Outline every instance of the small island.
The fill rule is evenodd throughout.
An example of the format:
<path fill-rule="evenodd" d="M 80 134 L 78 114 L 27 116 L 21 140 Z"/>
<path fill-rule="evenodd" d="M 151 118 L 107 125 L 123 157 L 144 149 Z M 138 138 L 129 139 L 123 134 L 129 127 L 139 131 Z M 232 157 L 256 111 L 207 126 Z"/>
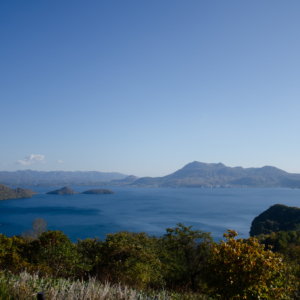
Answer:
<path fill-rule="evenodd" d="M 15 189 L 11 189 L 4 185 L 0 183 L 0 200 L 21 199 L 19 198 L 31 198 L 32 196 L 33 195 L 38 194 L 38 193 L 30 189 L 25 189 L 19 188 Z"/>
<path fill-rule="evenodd" d="M 65 195 L 69 195 L 76 194 L 78 193 L 68 187 L 64 187 L 64 188 L 58 190 L 54 190 L 46 193 L 46 194 L 50 194 Z"/>
<path fill-rule="evenodd" d="M 82 194 L 114 194 L 114 192 L 110 190 L 106 189 L 91 189 L 93 190 L 88 190 L 81 193 Z"/>

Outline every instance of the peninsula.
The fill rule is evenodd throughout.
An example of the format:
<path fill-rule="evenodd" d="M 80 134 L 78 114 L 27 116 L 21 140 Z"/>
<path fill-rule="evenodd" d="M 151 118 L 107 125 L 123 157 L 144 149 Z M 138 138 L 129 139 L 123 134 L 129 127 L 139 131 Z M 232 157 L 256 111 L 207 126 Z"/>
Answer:
<path fill-rule="evenodd" d="M 296 207 L 290 207 L 285 205 L 277 204 L 272 206 L 268 209 L 255 218 L 252 222 L 250 232 L 250 236 L 254 236 L 262 234 L 271 234 L 272 232 L 287 231 L 294 231 L 299 230 L 300 224 L 300 208 Z"/>
<path fill-rule="evenodd" d="M 15 189 L 11 189 L 4 185 L 0 183 L 0 200 L 18 199 L 21 198 L 31 198 L 32 196 L 33 195 L 38 194 L 38 193 L 30 189 L 25 189 L 19 188 Z"/>

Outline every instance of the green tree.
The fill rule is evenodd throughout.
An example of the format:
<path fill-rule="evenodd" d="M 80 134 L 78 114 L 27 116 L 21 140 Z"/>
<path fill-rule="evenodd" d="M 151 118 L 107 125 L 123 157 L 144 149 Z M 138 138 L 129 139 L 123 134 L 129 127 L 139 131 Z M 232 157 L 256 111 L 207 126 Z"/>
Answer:
<path fill-rule="evenodd" d="M 108 234 L 105 241 L 101 245 L 97 254 L 93 268 L 93 271 L 107 280 L 114 283 L 121 282 L 130 286 L 142 288 L 160 283 L 161 283 L 161 277 L 160 272 L 161 268 L 161 264 L 155 252 L 154 243 L 152 238 L 144 232 L 136 233 L 122 231 L 114 234 Z"/>
<path fill-rule="evenodd" d="M 173 229 L 170 228 L 166 229 L 167 233 L 162 237 L 161 258 L 163 265 L 163 270 L 165 279 L 168 285 L 174 288 L 183 287 L 187 288 L 190 287 L 195 291 L 199 289 L 199 285 L 201 281 L 203 271 L 211 254 L 213 240 L 209 232 L 204 232 L 201 230 L 191 230 L 192 226 L 187 227 L 180 223 Z"/>
<path fill-rule="evenodd" d="M 81 258 L 81 262 L 84 266 L 85 270 L 89 271 L 88 272 L 88 275 L 99 278 L 103 275 L 103 273 L 98 267 L 98 265 L 102 263 L 100 263 L 101 259 L 101 255 L 103 242 L 101 239 L 95 238 L 88 238 L 84 240 L 79 239 L 76 245 L 77 251 L 79 254 Z M 107 279 L 103 277 L 104 281 L 105 280 Z"/>
<path fill-rule="evenodd" d="M 32 264 L 39 266 L 45 271 L 43 272 L 48 272 L 56 277 L 80 276 L 85 272 L 83 263 L 81 255 L 78 252 L 75 245 L 70 240 L 62 231 L 54 231 L 50 230 L 43 233 L 38 240 L 31 241 L 26 254 Z"/>

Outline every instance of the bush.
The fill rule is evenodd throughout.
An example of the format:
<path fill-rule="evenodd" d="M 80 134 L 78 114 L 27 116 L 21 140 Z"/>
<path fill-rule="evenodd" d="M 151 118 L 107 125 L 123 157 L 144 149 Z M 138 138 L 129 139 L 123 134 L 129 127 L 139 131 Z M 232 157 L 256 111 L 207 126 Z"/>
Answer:
<path fill-rule="evenodd" d="M 159 261 L 154 249 L 155 249 L 153 239 L 143 232 L 141 233 L 133 233 L 122 231 L 121 232 L 107 235 L 105 242 L 102 242 L 98 250 L 97 256 L 94 262 L 93 271 L 103 280 L 108 280 L 113 283 L 117 283 L 121 282 L 128 285 L 135 287 L 143 288 L 147 286 L 153 286 L 158 284 L 162 285 L 161 268 L 161 262 Z"/>
<path fill-rule="evenodd" d="M 293 299 L 292 294 L 297 288 L 297 283 L 295 278 L 290 275 L 288 267 L 283 262 L 282 255 L 274 253 L 270 250 L 264 250 L 264 245 L 258 243 L 257 239 L 251 238 L 245 241 L 235 239 L 237 232 L 229 229 L 224 235 L 227 241 L 223 241 L 218 245 L 214 245 L 213 253 L 206 274 L 207 282 L 212 294 L 220 299 Z"/>
<path fill-rule="evenodd" d="M 34 240 L 29 243 L 27 249 L 26 248 L 27 253 L 24 251 L 23 255 L 28 258 L 29 262 L 35 266 L 35 270 L 57 277 L 78 277 L 85 272 L 82 258 L 78 252 L 75 244 L 72 243 L 68 237 L 61 231 L 54 231 L 50 230 L 43 233 L 38 240 Z"/>

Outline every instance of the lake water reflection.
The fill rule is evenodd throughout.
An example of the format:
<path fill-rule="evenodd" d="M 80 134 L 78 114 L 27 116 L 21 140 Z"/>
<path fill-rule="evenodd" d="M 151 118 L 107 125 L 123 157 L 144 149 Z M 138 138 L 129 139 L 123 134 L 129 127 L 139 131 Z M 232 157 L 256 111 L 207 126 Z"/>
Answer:
<path fill-rule="evenodd" d="M 8 236 L 20 234 L 26 229 L 30 228 L 33 220 L 38 217 L 43 218 L 47 221 L 49 230 L 61 230 L 69 236 L 74 243 L 78 238 L 97 237 L 104 238 L 106 233 L 116 232 L 123 230 L 139 232 L 144 231 L 150 234 L 163 235 L 167 227 L 175 227 L 178 222 L 183 223 L 187 226 L 192 225 L 194 229 L 200 229 L 211 232 L 215 240 L 220 240 L 223 234 L 228 228 L 237 230 L 240 238 L 247 238 L 253 218 L 274 204 L 284 204 L 290 206 L 300 206 L 300 189 L 269 188 L 235 189 L 159 188 L 152 189 L 148 188 L 134 188 L 112 187 L 116 194 L 110 195 L 88 195 L 84 194 L 68 195 L 46 195 L 45 193 L 56 188 L 41 187 L 32 189 L 40 193 L 28 199 L 8 200 L 0 201 L 0 231 Z M 93 188 L 87 187 L 70 187 L 78 193 Z"/>

